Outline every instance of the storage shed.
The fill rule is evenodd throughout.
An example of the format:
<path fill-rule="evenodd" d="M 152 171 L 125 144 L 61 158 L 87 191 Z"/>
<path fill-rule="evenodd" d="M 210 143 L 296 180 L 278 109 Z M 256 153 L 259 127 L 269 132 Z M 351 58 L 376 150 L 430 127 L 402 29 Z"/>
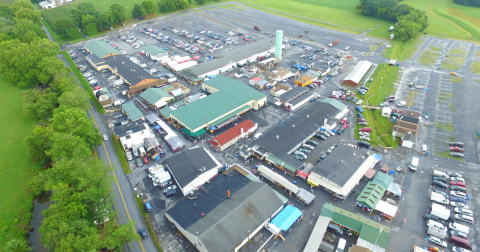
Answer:
<path fill-rule="evenodd" d="M 360 83 L 362 79 L 372 66 L 372 63 L 368 61 L 359 61 L 357 64 L 344 79 L 343 84 L 344 84 L 352 86 L 356 86 Z"/>

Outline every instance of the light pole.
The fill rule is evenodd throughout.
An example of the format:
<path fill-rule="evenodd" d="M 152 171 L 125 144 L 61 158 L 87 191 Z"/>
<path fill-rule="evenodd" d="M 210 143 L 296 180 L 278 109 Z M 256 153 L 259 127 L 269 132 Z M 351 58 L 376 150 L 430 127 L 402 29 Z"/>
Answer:
<path fill-rule="evenodd" d="M 248 242 L 251 242 L 250 237 L 250 230 L 248 230 Z"/>

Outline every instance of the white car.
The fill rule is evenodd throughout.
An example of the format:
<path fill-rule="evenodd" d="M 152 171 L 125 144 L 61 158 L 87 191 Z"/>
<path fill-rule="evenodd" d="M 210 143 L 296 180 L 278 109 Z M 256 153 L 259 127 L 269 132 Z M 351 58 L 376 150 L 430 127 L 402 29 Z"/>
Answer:
<path fill-rule="evenodd" d="M 177 186 L 176 185 L 172 185 L 163 189 L 163 193 L 165 193 L 170 190 L 173 189 L 177 189 Z"/>
<path fill-rule="evenodd" d="M 466 200 L 467 200 L 467 196 L 466 193 L 455 191 L 450 191 L 450 195 L 456 197 L 462 198 Z"/>
<path fill-rule="evenodd" d="M 452 202 L 454 201 L 450 202 L 450 205 L 456 207 L 461 207 L 466 209 L 470 208 L 465 204 L 460 202 Z"/>
<path fill-rule="evenodd" d="M 104 141 L 108 141 L 108 139 L 107 135 L 103 135 L 103 137 Z"/>
<path fill-rule="evenodd" d="M 364 136 L 369 137 L 370 135 L 370 133 L 368 132 L 359 132 L 360 137 L 361 136 Z"/>
<path fill-rule="evenodd" d="M 113 76 L 108 77 L 108 80 L 113 80 L 117 78 L 115 75 L 111 75 Z"/>
<path fill-rule="evenodd" d="M 361 105 L 364 101 L 362 100 L 360 100 L 356 102 L 357 105 Z"/>
<path fill-rule="evenodd" d="M 468 250 L 460 247 L 454 246 L 452 247 L 452 251 L 457 252 L 473 252 L 470 250 Z"/>
<path fill-rule="evenodd" d="M 455 214 L 455 216 L 454 216 L 456 220 L 461 221 L 472 224 L 474 224 L 474 218 L 472 216 L 461 214 Z"/>
<path fill-rule="evenodd" d="M 262 133 L 258 133 L 254 135 L 253 139 L 257 139 L 263 135 Z"/>
<path fill-rule="evenodd" d="M 406 105 L 406 101 L 401 101 L 396 104 L 398 105 L 396 106 L 401 107 Z"/>
<path fill-rule="evenodd" d="M 370 138 L 367 136 L 362 136 L 358 137 L 362 140 L 365 140 L 370 141 Z"/>
<path fill-rule="evenodd" d="M 455 207 L 454 210 L 455 214 L 456 213 L 467 215 L 473 216 L 473 211 L 463 208 L 459 207 Z"/>
<path fill-rule="evenodd" d="M 328 154 L 332 152 L 335 147 L 336 146 L 331 146 L 327 151 Z"/>
<path fill-rule="evenodd" d="M 441 239 L 431 235 L 428 235 L 427 238 L 428 242 L 429 240 L 430 242 L 445 248 L 447 247 L 447 242 L 446 242 Z"/>
<path fill-rule="evenodd" d="M 151 74 L 152 73 L 155 73 L 159 71 L 156 69 L 150 69 Z"/>
<path fill-rule="evenodd" d="M 138 157 L 139 155 L 139 153 L 137 149 L 134 149 L 133 152 L 134 157 Z"/>
<path fill-rule="evenodd" d="M 84 76 L 86 78 L 88 78 L 89 77 L 93 75 L 90 73 L 85 73 Z"/>
<path fill-rule="evenodd" d="M 129 161 L 133 159 L 132 155 L 129 150 L 128 152 L 127 150 L 126 155 L 128 161 L 129 159 Z"/>
<path fill-rule="evenodd" d="M 465 179 L 464 178 L 456 177 L 450 177 L 451 182 L 452 181 L 456 181 L 465 183 Z"/>

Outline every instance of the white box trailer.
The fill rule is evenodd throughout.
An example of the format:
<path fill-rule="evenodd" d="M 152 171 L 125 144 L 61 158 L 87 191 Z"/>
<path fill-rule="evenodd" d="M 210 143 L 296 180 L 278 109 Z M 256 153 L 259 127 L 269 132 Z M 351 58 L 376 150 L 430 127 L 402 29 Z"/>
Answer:
<path fill-rule="evenodd" d="M 441 239 L 445 239 L 447 236 L 447 230 L 446 228 L 442 229 L 437 227 L 431 226 L 429 228 L 428 226 L 427 234 L 428 234 L 432 235 Z"/>
<path fill-rule="evenodd" d="M 161 165 L 155 165 L 155 166 L 148 168 L 148 170 L 150 174 L 154 174 L 159 171 L 165 171 L 164 167 Z"/>
<path fill-rule="evenodd" d="M 169 180 L 171 180 L 171 178 L 170 174 L 166 171 L 164 172 L 163 172 L 155 176 L 156 178 L 155 182 L 160 183 L 160 184 L 165 182 Z"/>
<path fill-rule="evenodd" d="M 443 195 L 435 192 L 431 192 L 430 196 L 430 200 L 441 204 L 447 205 L 449 204 L 449 200 Z"/>
<path fill-rule="evenodd" d="M 447 221 L 450 219 L 450 211 L 447 207 L 434 203 L 432 203 L 431 211 L 430 214 Z"/>

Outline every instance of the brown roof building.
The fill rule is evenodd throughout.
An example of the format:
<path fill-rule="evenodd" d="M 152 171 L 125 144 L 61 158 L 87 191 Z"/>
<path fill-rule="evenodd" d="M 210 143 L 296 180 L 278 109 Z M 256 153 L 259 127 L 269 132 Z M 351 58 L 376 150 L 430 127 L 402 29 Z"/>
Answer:
<path fill-rule="evenodd" d="M 220 150 L 218 151 L 223 151 L 243 138 L 248 137 L 249 133 L 250 134 L 257 129 L 257 125 L 250 120 L 247 120 L 240 123 L 232 128 L 221 134 L 216 137 L 209 142 L 213 148 Z"/>

